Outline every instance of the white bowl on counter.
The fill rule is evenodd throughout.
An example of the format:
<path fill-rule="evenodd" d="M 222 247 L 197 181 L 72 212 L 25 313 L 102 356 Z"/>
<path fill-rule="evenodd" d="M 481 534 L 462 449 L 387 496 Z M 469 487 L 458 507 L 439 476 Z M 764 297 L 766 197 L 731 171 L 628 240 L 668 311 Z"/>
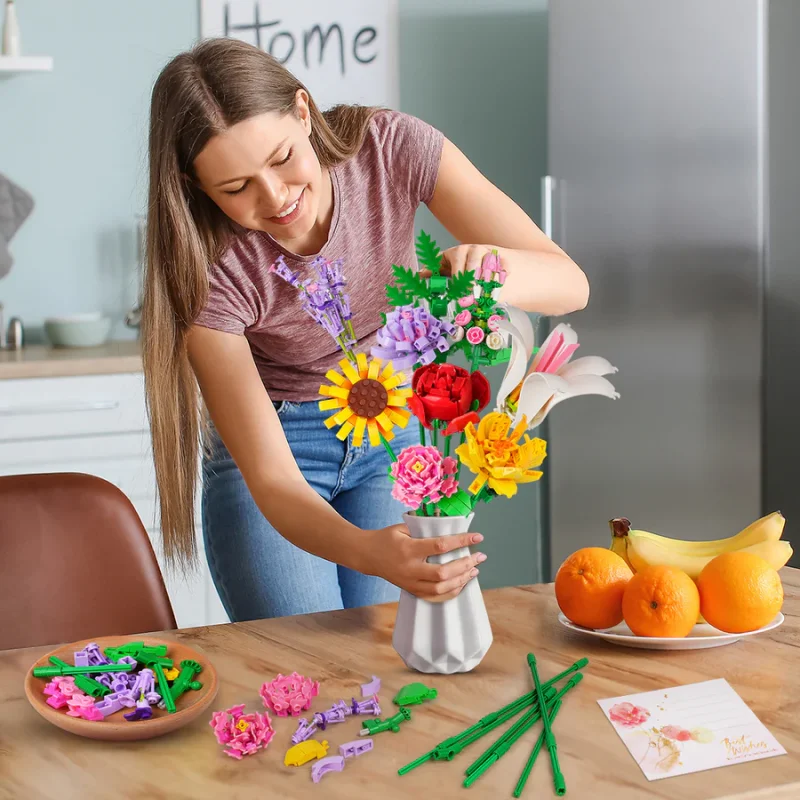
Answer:
<path fill-rule="evenodd" d="M 48 339 L 54 347 L 60 347 L 75 348 L 100 346 L 108 340 L 112 322 L 110 318 L 100 313 L 89 313 L 60 317 L 48 318 L 44 320 L 44 328 Z"/>

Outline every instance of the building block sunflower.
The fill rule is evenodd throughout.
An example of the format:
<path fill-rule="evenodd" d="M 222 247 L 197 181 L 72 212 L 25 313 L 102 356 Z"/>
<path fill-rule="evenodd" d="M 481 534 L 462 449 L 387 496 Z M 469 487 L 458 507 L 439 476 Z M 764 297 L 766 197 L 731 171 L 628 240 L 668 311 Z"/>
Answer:
<path fill-rule="evenodd" d="M 325 376 L 331 383 L 320 385 L 320 395 L 329 398 L 319 402 L 320 411 L 335 410 L 334 414 L 325 420 L 326 428 L 331 429 L 338 425 L 337 438 L 343 441 L 352 433 L 352 444 L 357 447 L 362 444 L 365 430 L 368 434 L 371 447 L 394 439 L 394 426 L 405 428 L 411 416 L 405 407 L 412 394 L 411 388 L 401 388 L 407 379 L 402 372 L 395 372 L 391 362 L 385 364 L 378 358 L 368 359 L 364 353 L 358 353 L 354 365 L 347 358 L 338 362 L 342 372 L 330 369 Z"/>

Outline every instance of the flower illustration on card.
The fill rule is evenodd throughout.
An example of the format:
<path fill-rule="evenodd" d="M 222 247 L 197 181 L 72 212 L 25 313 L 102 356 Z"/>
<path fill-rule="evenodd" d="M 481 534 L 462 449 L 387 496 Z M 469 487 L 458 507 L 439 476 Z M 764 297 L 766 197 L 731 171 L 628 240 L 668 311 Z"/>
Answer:
<path fill-rule="evenodd" d="M 650 711 L 646 708 L 626 701 L 613 705 L 609 710 L 608 714 L 611 721 L 620 728 L 633 729 L 625 738 L 637 762 L 643 769 L 666 774 L 681 765 L 682 744 L 689 742 L 707 744 L 714 740 L 713 734 L 709 729 L 700 727 L 690 730 L 678 725 L 672 724 L 644 729 L 642 726 L 650 719 Z"/>
<path fill-rule="evenodd" d="M 635 705 L 629 702 L 623 702 L 616 704 L 609 709 L 609 716 L 611 721 L 620 726 L 628 728 L 637 727 L 641 725 L 649 719 L 651 713 L 646 708 Z"/>

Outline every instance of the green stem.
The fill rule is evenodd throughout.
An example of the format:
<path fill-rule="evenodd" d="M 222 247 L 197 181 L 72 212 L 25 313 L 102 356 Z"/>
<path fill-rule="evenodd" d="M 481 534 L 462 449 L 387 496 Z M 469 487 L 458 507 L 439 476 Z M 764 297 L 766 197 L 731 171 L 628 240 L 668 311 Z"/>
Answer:
<path fill-rule="evenodd" d="M 422 422 L 419 423 L 420 431 L 420 442 L 422 446 L 426 446 L 426 439 L 425 428 Z"/>
<path fill-rule="evenodd" d="M 434 447 L 438 447 L 438 430 L 439 420 L 432 420 L 432 443 Z"/>
<path fill-rule="evenodd" d="M 380 434 L 380 438 L 382 443 L 388 454 L 392 462 L 397 461 L 397 458 L 393 450 L 388 442 L 382 434 Z"/>
<path fill-rule="evenodd" d="M 470 369 L 470 373 L 476 372 L 477 361 L 479 357 L 479 349 L 480 345 L 473 345 L 471 364 Z"/>
<path fill-rule="evenodd" d="M 451 441 L 452 435 L 448 435 L 444 437 L 445 444 L 444 445 L 444 457 L 446 458 L 450 456 L 451 445 Z"/>
<path fill-rule="evenodd" d="M 484 484 L 475 496 L 473 497 L 471 506 L 473 511 L 477 505 L 483 498 L 485 494 L 486 490 L 487 484 Z"/>

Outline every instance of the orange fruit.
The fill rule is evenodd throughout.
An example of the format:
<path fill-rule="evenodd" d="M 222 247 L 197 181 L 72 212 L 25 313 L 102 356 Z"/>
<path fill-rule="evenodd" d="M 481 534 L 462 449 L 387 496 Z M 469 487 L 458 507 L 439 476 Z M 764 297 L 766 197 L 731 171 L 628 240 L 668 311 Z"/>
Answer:
<path fill-rule="evenodd" d="M 694 581 L 682 570 L 672 566 L 652 565 L 634 575 L 626 588 L 623 598 L 622 608 L 625 621 L 633 633 L 638 636 L 680 638 L 687 636 L 697 622 L 700 609 L 699 591 Z"/>
<path fill-rule="evenodd" d="M 741 633 L 755 630 L 771 622 L 782 607 L 784 594 L 779 574 L 766 560 L 755 554 L 742 551 L 735 551 L 717 556 L 705 566 L 697 580 L 701 604 L 701 612 L 708 623 L 722 631 L 732 633 Z"/>
<path fill-rule="evenodd" d="M 555 594 L 559 607 L 566 617 L 574 624 L 593 629 L 603 629 L 615 626 L 622 621 L 622 598 L 625 588 L 634 573 L 621 556 L 607 548 L 589 547 L 576 551 L 562 563 L 555 578 Z"/>

